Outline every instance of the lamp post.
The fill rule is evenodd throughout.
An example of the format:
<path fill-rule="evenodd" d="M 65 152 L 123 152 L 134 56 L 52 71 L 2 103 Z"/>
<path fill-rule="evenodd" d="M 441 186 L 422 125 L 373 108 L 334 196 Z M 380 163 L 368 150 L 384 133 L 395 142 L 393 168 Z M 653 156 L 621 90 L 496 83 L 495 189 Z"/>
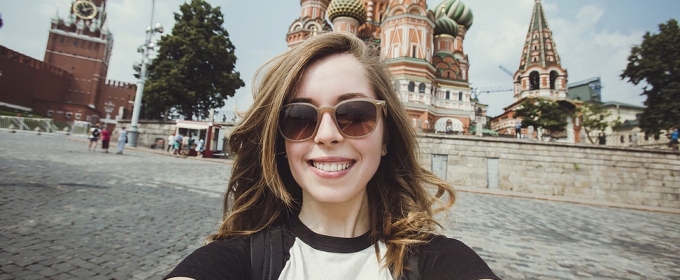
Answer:
<path fill-rule="evenodd" d="M 137 142 L 139 135 L 138 126 L 141 104 L 146 76 L 146 65 L 148 61 L 148 53 L 155 48 L 155 44 L 151 42 L 154 33 L 163 33 L 163 28 L 161 24 L 156 22 L 152 29 L 155 1 L 152 1 L 151 25 L 148 26 L 146 30 L 146 40 L 144 45 L 142 45 L 138 48 L 138 52 L 142 53 L 142 60 L 139 81 L 138 80 L 134 104 L 133 113 L 131 121 L 131 126 L 128 133 L 129 134 L 128 141 L 128 146 L 135 147 L 137 146 Z"/>

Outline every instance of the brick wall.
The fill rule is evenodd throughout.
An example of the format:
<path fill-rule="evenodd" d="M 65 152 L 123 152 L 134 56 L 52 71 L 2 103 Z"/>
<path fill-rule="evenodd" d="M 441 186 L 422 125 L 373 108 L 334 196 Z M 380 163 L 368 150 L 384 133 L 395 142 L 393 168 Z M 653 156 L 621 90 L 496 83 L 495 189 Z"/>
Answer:
<path fill-rule="evenodd" d="M 421 147 L 421 164 L 447 180 L 455 186 L 462 186 L 480 188 L 498 188 L 503 190 L 546 195 L 603 200 L 619 203 L 665 207 L 680 209 L 680 153 L 662 149 L 641 149 L 531 141 L 523 140 L 423 134 L 419 136 Z M 497 163 L 498 171 L 494 172 L 494 164 Z"/>

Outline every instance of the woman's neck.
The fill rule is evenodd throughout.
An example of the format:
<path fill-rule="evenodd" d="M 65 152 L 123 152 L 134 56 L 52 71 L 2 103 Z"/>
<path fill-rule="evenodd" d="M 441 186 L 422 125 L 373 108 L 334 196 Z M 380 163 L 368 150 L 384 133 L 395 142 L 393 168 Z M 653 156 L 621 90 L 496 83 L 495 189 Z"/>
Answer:
<path fill-rule="evenodd" d="M 316 233 L 329 236 L 350 238 L 362 235 L 369 230 L 368 201 L 367 195 L 364 194 L 363 199 L 357 203 L 305 203 L 304 197 L 299 217 L 300 221 L 311 230 Z"/>

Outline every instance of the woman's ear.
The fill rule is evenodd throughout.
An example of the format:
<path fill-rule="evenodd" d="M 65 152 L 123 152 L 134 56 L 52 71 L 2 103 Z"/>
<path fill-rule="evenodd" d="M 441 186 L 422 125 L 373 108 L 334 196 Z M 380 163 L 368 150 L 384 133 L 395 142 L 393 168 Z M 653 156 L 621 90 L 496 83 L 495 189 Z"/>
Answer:
<path fill-rule="evenodd" d="M 382 145 L 382 149 L 381 154 L 382 156 L 386 156 L 388 151 L 387 150 L 387 143 L 383 143 Z"/>

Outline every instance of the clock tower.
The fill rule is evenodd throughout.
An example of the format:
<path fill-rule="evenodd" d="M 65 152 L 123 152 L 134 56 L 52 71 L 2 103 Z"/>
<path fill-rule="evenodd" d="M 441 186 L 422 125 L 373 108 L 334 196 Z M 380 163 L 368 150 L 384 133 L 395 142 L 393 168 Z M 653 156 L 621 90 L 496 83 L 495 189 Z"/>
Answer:
<path fill-rule="evenodd" d="M 73 0 L 67 18 L 60 18 L 57 14 L 52 20 L 49 36 L 44 58 L 44 62 L 61 68 L 71 73 L 72 77 L 63 105 L 64 111 L 72 113 L 67 115 L 66 119 L 87 121 L 95 123 L 101 118 L 106 116 L 105 104 L 111 103 L 111 97 L 104 98 L 105 93 L 112 82 L 107 83 L 106 79 L 113 43 L 113 37 L 106 27 L 106 0 Z M 120 105 L 126 107 L 126 102 L 121 95 Z M 135 87 L 127 84 L 121 85 Z M 122 83 L 117 83 L 118 87 Z"/>

